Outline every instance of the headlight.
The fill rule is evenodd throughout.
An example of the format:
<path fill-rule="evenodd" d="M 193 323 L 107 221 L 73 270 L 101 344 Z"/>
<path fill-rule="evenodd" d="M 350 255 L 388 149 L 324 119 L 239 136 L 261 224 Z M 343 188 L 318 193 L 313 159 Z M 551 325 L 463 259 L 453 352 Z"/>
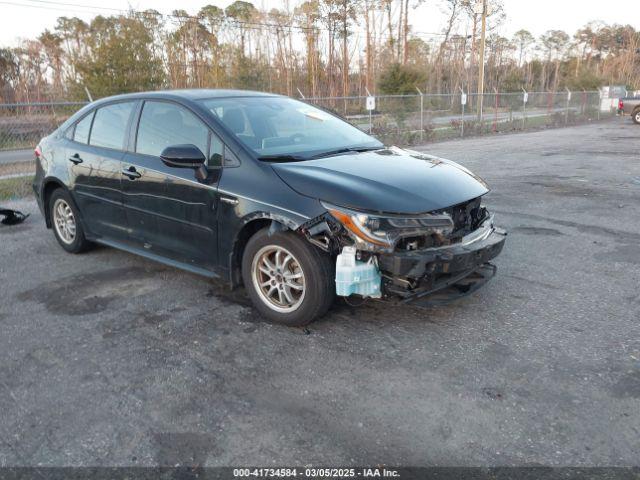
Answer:
<path fill-rule="evenodd" d="M 372 244 L 379 247 L 388 248 L 393 248 L 399 238 L 405 237 L 422 236 L 436 234 L 447 235 L 452 232 L 454 225 L 450 215 L 443 213 L 425 214 L 413 216 L 401 216 L 389 215 L 385 216 L 359 212 L 323 202 L 323 206 L 328 210 L 331 215 L 343 225 L 358 243 Z"/>

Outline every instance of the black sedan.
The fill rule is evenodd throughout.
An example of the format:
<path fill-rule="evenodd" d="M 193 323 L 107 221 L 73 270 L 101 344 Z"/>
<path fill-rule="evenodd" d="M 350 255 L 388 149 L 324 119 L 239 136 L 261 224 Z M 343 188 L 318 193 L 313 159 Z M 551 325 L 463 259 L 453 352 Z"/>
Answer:
<path fill-rule="evenodd" d="M 487 278 L 486 271 L 496 271 L 488 262 L 502 251 L 505 233 L 493 226 L 493 217 L 480 202 L 489 189 L 481 179 L 449 160 L 386 146 L 333 114 L 303 102 L 277 95 L 233 90 L 182 90 L 124 95 L 102 99 L 83 108 L 37 145 L 34 190 L 47 224 L 64 250 L 78 254 L 94 242 L 118 248 L 209 277 L 225 277 L 233 288 L 242 284 L 258 310 L 269 319 L 288 325 L 304 325 L 325 313 L 337 295 L 418 301 L 428 295 L 456 286 L 461 294 L 470 289 L 471 279 Z"/>

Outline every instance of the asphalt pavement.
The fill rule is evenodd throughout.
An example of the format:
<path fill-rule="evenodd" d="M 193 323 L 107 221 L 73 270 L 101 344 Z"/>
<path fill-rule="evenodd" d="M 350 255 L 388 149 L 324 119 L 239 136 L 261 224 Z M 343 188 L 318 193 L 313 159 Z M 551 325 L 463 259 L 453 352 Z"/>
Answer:
<path fill-rule="evenodd" d="M 640 465 L 640 128 L 624 118 L 606 122 L 570 128 L 442 142 L 421 149 L 459 162 L 485 178 L 492 188 L 485 204 L 496 213 L 496 222 L 510 231 L 505 248 L 496 261 L 499 274 L 485 287 L 464 300 L 438 308 L 399 307 L 372 300 L 357 308 L 338 300 L 327 316 L 306 329 L 280 327 L 261 320 L 240 291 L 229 293 L 226 286 L 106 247 L 79 255 L 66 254 L 56 243 L 31 199 L 9 204 L 32 214 L 24 224 L 0 230 L 0 465 L 131 465 L 508 465 Z"/>

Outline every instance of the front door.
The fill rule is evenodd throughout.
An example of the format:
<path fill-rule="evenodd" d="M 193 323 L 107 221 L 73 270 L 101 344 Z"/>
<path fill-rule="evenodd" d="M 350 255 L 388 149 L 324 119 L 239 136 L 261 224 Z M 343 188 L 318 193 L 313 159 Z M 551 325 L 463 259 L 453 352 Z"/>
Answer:
<path fill-rule="evenodd" d="M 186 108 L 172 102 L 160 101 L 145 101 L 139 119 L 134 151 L 127 153 L 123 159 L 123 178 L 122 182 L 123 201 L 131 236 L 137 244 L 153 253 L 201 268 L 210 268 L 216 266 L 217 256 L 216 210 L 217 206 L 217 182 L 220 169 L 211 169 L 206 179 L 200 179 L 195 169 L 169 167 L 162 162 L 159 155 L 168 145 L 193 144 L 209 158 L 212 134 L 203 122 Z"/>

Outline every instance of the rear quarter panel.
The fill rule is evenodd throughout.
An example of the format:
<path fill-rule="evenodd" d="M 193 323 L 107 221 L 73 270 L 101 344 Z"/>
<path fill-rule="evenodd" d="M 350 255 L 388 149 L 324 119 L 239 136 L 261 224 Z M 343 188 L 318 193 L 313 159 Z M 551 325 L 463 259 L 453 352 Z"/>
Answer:
<path fill-rule="evenodd" d="M 39 144 L 41 154 L 35 161 L 36 166 L 33 187 L 40 209 L 46 218 L 46 208 L 44 194 L 48 185 L 55 183 L 71 190 L 72 188 L 69 166 L 65 158 L 66 150 L 64 144 L 66 141 L 65 137 L 58 138 L 53 135 L 42 139 Z"/>
<path fill-rule="evenodd" d="M 62 137 L 60 138 L 47 139 L 42 148 L 42 157 L 46 159 L 47 167 L 45 170 L 48 176 L 54 176 L 66 182 L 70 179 L 69 164 L 66 160 L 66 143 L 69 141 Z"/>

